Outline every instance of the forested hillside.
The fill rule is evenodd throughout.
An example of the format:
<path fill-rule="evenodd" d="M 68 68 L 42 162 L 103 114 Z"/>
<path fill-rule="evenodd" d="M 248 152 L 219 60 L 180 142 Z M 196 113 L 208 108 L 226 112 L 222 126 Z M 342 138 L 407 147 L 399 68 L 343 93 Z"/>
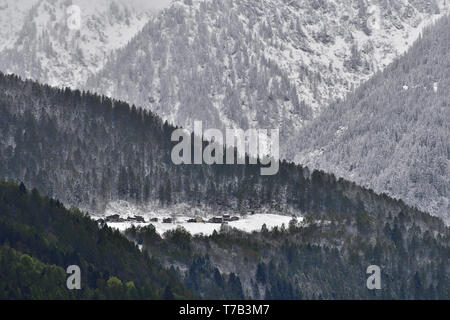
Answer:
<path fill-rule="evenodd" d="M 321 171 L 315 171 L 283 161 L 278 174 L 273 176 L 260 176 L 260 165 L 173 165 L 170 156 L 173 144 L 169 139 L 174 128 L 152 113 L 106 97 L 85 92 L 57 89 L 15 76 L 0 75 L 0 177 L 19 181 L 59 200 L 42 199 L 36 190 L 30 193 L 23 185 L 0 184 L 1 267 L 5 277 L 0 281 L 5 297 L 36 298 L 40 297 L 73 298 L 73 294 L 59 291 L 65 265 L 78 264 L 92 276 L 78 298 L 132 298 L 190 297 L 192 293 L 203 298 L 341 299 L 345 298 L 360 299 L 375 298 L 414 299 L 448 298 L 449 251 L 449 232 L 441 220 L 408 206 L 404 203 Z M 164 240 L 151 228 L 127 231 L 127 237 L 144 247 L 152 258 L 148 258 L 118 233 L 92 221 L 75 210 L 70 213 L 60 204 L 75 205 L 101 214 L 107 203 L 119 199 L 138 204 L 157 202 L 169 210 L 172 204 L 183 203 L 215 212 L 224 208 L 240 212 L 264 207 L 282 214 L 295 213 L 306 217 L 305 223 L 292 222 L 289 226 L 271 231 L 263 229 L 260 234 L 245 234 L 226 228 L 210 237 L 192 237 L 181 230 L 169 232 Z M 385 290 L 374 293 L 365 287 L 365 269 L 373 263 L 382 266 Z M 51 279 L 45 287 L 37 287 L 47 276 Z M 165 272 L 160 266 L 174 267 Z M 17 291 L 22 285 L 30 288 Z"/>
<path fill-rule="evenodd" d="M 450 90 L 450 18 L 447 16 L 438 21 L 435 25 L 425 30 L 422 36 L 407 53 L 358 89 L 346 99 L 333 104 L 299 134 L 297 148 L 292 148 L 291 157 L 310 167 L 324 170 L 354 181 L 359 184 L 404 200 L 412 205 L 450 221 Z"/>
<path fill-rule="evenodd" d="M 381 1 L 317 1 L 265 0 L 259 1 L 237 0 L 178 0 L 171 6 L 152 18 L 139 34 L 125 47 L 116 52 L 100 72 L 88 80 L 85 88 L 152 110 L 173 124 L 192 129 L 193 121 L 202 119 L 208 127 L 279 128 L 282 141 L 281 150 L 284 155 L 292 146 L 299 128 L 332 101 L 343 97 L 354 88 L 370 78 L 375 72 L 384 68 L 409 47 L 418 36 L 421 29 L 448 10 L 450 6 L 442 1 L 411 1 L 405 0 Z"/>
<path fill-rule="evenodd" d="M 147 299 L 192 298 L 193 294 L 178 281 L 175 273 L 165 270 L 155 259 L 151 259 L 117 231 L 112 230 L 105 226 L 100 226 L 76 208 L 68 210 L 58 201 L 41 196 L 37 190 L 28 191 L 25 186 L 0 181 L 0 299 Z M 68 290 L 66 286 L 66 268 L 71 265 L 78 265 L 81 270 L 81 290 Z"/>
<path fill-rule="evenodd" d="M 0 175 L 5 178 L 24 182 L 28 185 L 67 204 L 101 213 L 108 202 L 121 199 L 141 204 L 157 200 L 163 207 L 176 203 L 188 203 L 193 206 L 205 206 L 212 209 L 223 208 L 239 211 L 264 207 L 283 213 L 294 211 L 320 214 L 330 212 L 349 215 L 364 212 L 381 219 L 388 213 L 397 214 L 401 211 L 410 215 L 418 214 L 417 210 L 361 187 L 320 171 L 311 172 L 306 168 L 283 162 L 277 175 L 261 177 L 259 165 L 173 165 L 170 155 L 174 143 L 169 140 L 174 128 L 164 123 L 154 114 L 105 97 L 75 91 L 56 89 L 30 81 L 22 81 L 18 77 L 0 75 L 0 128 L 2 136 L 0 143 Z"/>
<path fill-rule="evenodd" d="M 77 87 L 84 85 L 88 77 L 101 69 L 109 55 L 116 50 L 126 45 L 129 40 L 143 28 L 152 13 L 152 1 L 127 0 L 0 0 L 0 71 L 12 73 L 56 86 L 64 86 Z M 69 28 L 68 21 L 73 21 L 67 8 L 72 5 L 79 6 L 80 20 L 79 28 Z"/>
<path fill-rule="evenodd" d="M 141 229 L 132 228 L 125 233 L 128 237 L 142 244 L 150 255 L 161 258 L 166 264 L 175 266 L 187 286 L 201 297 L 220 299 L 245 297 L 255 299 L 450 299 L 450 266 L 448 258 L 450 254 L 450 230 L 437 219 L 422 215 L 414 216 L 403 212 L 398 215 L 387 214 L 383 217 L 374 218 L 364 213 L 352 215 L 326 214 L 319 218 L 315 215 L 307 215 L 306 222 L 302 224 L 293 219 L 288 226 L 269 231 L 263 227 L 262 232 L 249 234 L 225 228 L 209 237 L 193 236 L 181 229 L 166 233 L 164 239 L 157 234 L 152 226 Z M 367 267 L 374 264 L 381 267 L 381 290 L 368 290 L 366 286 Z"/>
<path fill-rule="evenodd" d="M 0 182 L 0 299 L 156 299 L 193 298 L 193 294 L 206 299 L 449 299 L 449 229 L 438 219 L 422 213 L 412 213 L 407 210 L 375 218 L 363 212 L 355 214 L 326 213 L 319 216 L 314 214 L 307 215 L 305 223 L 298 223 L 294 218 L 288 226 L 269 231 L 263 227 L 260 233 L 248 234 L 223 227 L 220 233 L 215 233 L 210 237 L 192 236 L 181 229 L 168 232 L 162 239 L 151 226 L 140 229 L 133 228 L 125 232 L 131 243 L 118 232 L 95 222 L 75 208 L 67 210 L 59 201 L 40 196 L 37 190 L 28 191 L 24 185 Z M 382 291 L 369 291 L 366 287 L 366 267 L 377 263 L 382 269 Z M 79 265 L 82 271 L 82 289 L 78 291 L 67 291 L 65 269 L 72 264 Z M 140 252 L 134 242 L 143 245 L 144 253 Z M 161 263 L 171 270 L 163 270 Z"/>
<path fill-rule="evenodd" d="M 426 211 L 448 218 L 449 206 L 448 190 L 449 162 L 446 149 L 448 127 L 438 119 L 446 116 L 447 107 L 440 112 L 433 104 L 445 99 L 445 83 L 437 78 L 444 76 L 446 55 L 432 56 L 448 50 L 447 40 L 438 42 L 432 39 L 447 39 L 448 33 L 438 36 L 446 27 L 427 32 L 423 52 L 417 49 L 374 80 L 343 103 L 328 104 L 352 91 L 407 50 L 418 37 L 423 28 L 448 12 L 450 3 L 444 0 L 354 1 L 301 1 L 267 0 L 251 3 L 245 0 L 180 0 L 157 14 L 151 15 L 150 5 L 140 1 L 97 1 L 92 5 L 86 0 L 75 1 L 83 11 L 82 28 L 77 31 L 69 30 L 66 24 L 65 8 L 73 2 L 41 0 L 22 0 L 14 3 L 4 0 L 0 2 L 1 23 L 0 68 L 3 72 L 11 72 L 49 84 L 78 86 L 123 100 L 154 112 L 177 125 L 191 127 L 193 120 L 203 120 L 206 126 L 220 127 L 235 127 L 280 128 L 282 156 L 307 166 L 324 170 L 380 192 L 386 192 Z M 150 183 L 143 181 L 150 168 L 134 168 L 130 171 L 143 171 L 144 175 L 127 175 L 129 161 L 116 159 L 107 161 L 127 163 L 122 170 L 122 185 L 135 183 L 148 192 Z M 103 206 L 103 199 L 116 198 L 112 193 L 98 199 L 90 198 L 84 186 L 74 184 L 71 203 Z M 96 172 L 82 172 L 98 187 L 100 183 L 99 170 L 105 178 L 103 189 L 107 193 L 110 174 L 103 174 L 103 165 L 95 158 Z M 144 197 L 144 190 L 124 190 L 136 197 Z M 361 107 L 364 102 L 379 104 L 375 111 Z M 361 115 L 361 119 L 350 116 L 354 113 Z M 64 179 L 60 174 L 51 181 Z M 437 62 L 433 67 L 424 61 Z M 428 127 L 435 131 L 426 134 Z M 313 119 L 323 111 L 323 116 Z"/>
<path fill-rule="evenodd" d="M 450 152 L 450 79 L 450 19 L 447 15 L 422 35 L 412 50 L 379 73 L 397 54 L 406 50 L 425 24 L 440 16 L 450 7 L 445 0 L 364 1 L 307 1 L 265 0 L 254 2 L 239 0 L 179 0 L 156 17 L 123 49 L 112 56 L 102 71 L 88 81 L 88 88 L 101 94 L 52 86 L 0 72 L 0 299 L 373 299 L 450 299 L 450 228 L 434 213 L 449 220 Z M 64 38 L 65 27 L 59 26 L 67 2 L 22 0 L 32 8 L 21 34 L 11 35 L 0 55 L 0 68 L 10 66 L 20 74 L 60 84 L 68 72 L 64 60 L 75 66 L 67 79 L 70 85 L 78 84 L 104 62 L 111 43 L 118 45 L 144 20 L 145 12 L 129 12 L 125 6 L 99 4 L 107 13 L 95 12 L 88 21 L 88 28 Z M 261 164 L 175 165 L 171 159 L 173 126 L 164 118 L 189 127 L 194 120 L 203 120 L 205 127 L 280 128 L 282 154 L 309 167 L 282 160 L 277 175 L 261 176 Z M 120 232 L 107 227 L 107 213 L 117 202 L 127 208 L 153 209 L 151 218 L 161 219 L 159 212 L 175 217 L 180 207 L 191 225 L 203 223 L 197 212 L 207 212 L 221 229 L 208 236 L 190 234 L 180 227 L 161 235 L 140 215 L 126 220 L 149 225 Z M 293 220 L 288 225 L 247 233 L 231 228 L 231 219 L 252 216 L 259 220 L 259 211 Z M 82 291 L 66 291 L 66 267 L 77 264 L 82 270 Z M 381 266 L 382 290 L 368 290 L 366 269 L 371 265 Z M 83 44 L 100 50 L 84 58 Z M 325 104 L 354 90 L 346 100 Z M 352 88 L 376 73 L 375 77 L 356 90 Z M 128 30 L 115 41 L 115 28 Z M 0 0 L 0 12 L 14 12 Z M 223 212 L 235 214 L 227 223 Z M 176 226 L 168 217 L 161 224 Z M 102 93 L 134 103 L 116 100 Z M 10 36 L 2 30 L 0 37 Z"/>

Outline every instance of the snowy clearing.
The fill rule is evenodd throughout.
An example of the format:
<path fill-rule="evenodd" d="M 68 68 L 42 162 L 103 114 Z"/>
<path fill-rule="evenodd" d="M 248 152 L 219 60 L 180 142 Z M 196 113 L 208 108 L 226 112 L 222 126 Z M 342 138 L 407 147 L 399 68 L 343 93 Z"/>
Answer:
<path fill-rule="evenodd" d="M 256 212 L 251 212 L 243 215 L 233 212 L 218 212 L 211 215 L 211 209 L 205 208 L 192 208 L 186 205 L 182 204 L 166 208 L 159 208 L 156 206 L 149 206 L 144 208 L 135 206 L 125 201 L 117 201 L 109 204 L 106 209 L 104 215 L 93 217 L 97 220 L 101 219 L 106 220 L 107 225 L 122 232 L 133 226 L 147 226 L 151 224 L 155 227 L 157 232 L 161 235 L 170 230 L 182 227 L 193 235 L 199 234 L 210 235 L 215 231 L 219 232 L 221 228 L 222 223 L 213 223 L 208 221 L 213 218 L 217 218 L 221 219 L 223 216 L 236 217 L 240 220 L 226 222 L 227 226 L 246 232 L 260 231 L 264 223 L 269 230 L 283 225 L 287 228 L 289 223 L 293 218 L 293 214 L 300 223 L 303 219 L 299 214 L 288 211 L 285 215 L 274 213 L 269 209 L 261 209 Z M 145 221 L 129 221 L 135 217 L 139 217 Z M 188 220 L 196 218 L 204 222 L 188 222 Z M 171 223 L 164 223 L 163 219 L 171 219 Z M 157 221 L 150 221 L 153 219 L 157 219 Z M 109 216 L 112 221 L 108 221 Z"/>
<path fill-rule="evenodd" d="M 106 224 L 112 228 L 117 229 L 122 232 L 129 228 L 133 225 L 137 227 L 140 226 L 146 226 L 151 224 L 155 226 L 157 232 L 161 235 L 170 230 L 173 230 L 179 227 L 182 227 L 192 235 L 201 234 L 208 236 L 213 234 L 214 230 L 219 232 L 221 228 L 221 223 L 215 223 L 204 222 L 200 223 L 190 223 L 186 221 L 190 218 L 188 217 L 178 217 L 176 223 L 164 223 L 160 220 L 159 222 L 144 223 L 128 222 L 111 222 Z M 284 224 L 286 228 L 293 217 L 273 214 L 254 214 L 241 219 L 238 221 L 227 222 L 228 226 L 247 232 L 260 231 L 264 223 L 269 230 L 275 227 L 280 227 Z M 301 217 L 296 220 L 301 221 Z"/>

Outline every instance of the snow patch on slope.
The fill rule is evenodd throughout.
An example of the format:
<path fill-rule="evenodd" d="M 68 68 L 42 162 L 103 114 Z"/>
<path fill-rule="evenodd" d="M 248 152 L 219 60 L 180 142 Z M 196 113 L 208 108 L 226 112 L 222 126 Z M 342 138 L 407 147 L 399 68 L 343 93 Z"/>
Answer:
<path fill-rule="evenodd" d="M 158 233 L 162 235 L 169 230 L 174 230 L 181 227 L 193 235 L 198 234 L 211 235 L 214 231 L 219 232 L 223 225 L 219 223 L 212 223 L 206 222 L 211 218 L 228 214 L 231 216 L 238 216 L 240 220 L 227 222 L 226 226 L 246 232 L 260 231 L 264 223 L 269 230 L 283 225 L 287 228 L 294 215 L 299 223 L 303 220 L 300 213 L 294 213 L 290 211 L 284 215 L 266 208 L 259 209 L 253 213 L 247 213 L 244 215 L 234 212 L 222 212 L 218 213 L 210 208 L 192 207 L 186 204 L 179 204 L 164 208 L 155 203 L 144 206 L 137 206 L 125 201 L 116 201 L 108 204 L 104 214 L 94 216 L 94 219 L 104 219 L 109 216 L 114 215 L 118 215 L 125 220 L 132 217 L 139 216 L 144 218 L 145 222 L 128 221 L 116 222 L 107 222 L 108 226 L 123 231 L 133 226 L 142 226 L 153 225 Z M 200 217 L 204 222 L 192 223 L 187 221 L 195 217 Z M 165 218 L 173 219 L 171 223 L 162 223 Z M 155 218 L 159 220 L 156 222 L 150 222 L 150 220 Z"/>
<path fill-rule="evenodd" d="M 153 225 L 155 228 L 157 233 L 161 235 L 168 231 L 175 230 L 179 228 L 183 228 L 192 235 L 197 235 L 202 234 L 206 236 L 212 235 L 214 231 L 220 232 L 222 227 L 221 223 L 210 223 L 206 222 L 198 223 L 190 223 L 186 221 L 190 218 L 181 216 L 177 218 L 177 221 L 173 223 L 153 222 L 146 223 L 126 222 L 115 222 L 107 223 L 109 227 L 116 229 L 122 232 L 130 228 L 134 225 L 135 227 Z M 293 217 L 272 214 L 256 214 L 243 218 L 238 221 L 228 222 L 226 226 L 250 233 L 255 231 L 260 232 L 264 224 L 268 228 L 266 229 L 271 230 L 276 227 L 280 228 L 284 225 L 286 229 Z M 302 218 L 297 218 L 298 222 L 302 220 Z"/>

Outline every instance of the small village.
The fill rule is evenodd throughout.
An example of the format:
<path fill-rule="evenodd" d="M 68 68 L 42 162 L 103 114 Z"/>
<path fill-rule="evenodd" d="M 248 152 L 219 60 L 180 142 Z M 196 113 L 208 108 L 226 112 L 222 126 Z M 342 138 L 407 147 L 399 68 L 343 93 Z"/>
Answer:
<path fill-rule="evenodd" d="M 130 216 L 126 218 L 122 218 L 119 214 L 116 214 L 108 216 L 104 219 L 99 220 L 108 223 L 132 222 L 137 223 L 143 223 L 152 222 L 156 223 L 161 222 L 166 224 L 170 224 L 178 222 L 197 223 L 208 223 L 219 224 L 231 222 L 235 221 L 239 221 L 243 217 L 250 215 L 254 215 L 255 211 L 251 210 L 244 212 L 234 214 L 236 215 L 225 214 L 217 216 L 212 217 L 208 219 L 197 216 L 197 217 L 187 219 L 186 221 L 179 221 L 174 217 L 169 217 L 159 218 L 155 217 L 150 219 L 147 222 L 144 217 L 138 215 Z"/>

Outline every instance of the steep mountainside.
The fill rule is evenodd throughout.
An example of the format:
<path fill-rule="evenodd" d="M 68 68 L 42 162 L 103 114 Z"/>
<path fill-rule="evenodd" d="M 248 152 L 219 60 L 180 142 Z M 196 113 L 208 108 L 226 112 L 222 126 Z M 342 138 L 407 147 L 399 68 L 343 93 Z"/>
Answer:
<path fill-rule="evenodd" d="M 22 27 L 25 21 L 25 19 L 29 11 L 39 0 L 19 0 L 15 1 L 9 0 L 0 0 L 0 51 L 7 47 L 11 46 L 14 42 Z"/>
<path fill-rule="evenodd" d="M 59 201 L 41 196 L 37 190 L 28 191 L 24 185 L 17 185 L 0 181 L 0 299 L 168 299 L 168 295 L 178 298 L 192 298 L 193 294 L 180 283 L 173 272 L 167 271 L 154 259 L 150 259 L 118 232 L 99 225 L 76 209 L 67 210 Z M 81 273 L 81 290 L 68 290 L 66 286 L 67 275 L 66 268 L 72 265 L 80 266 Z"/>
<path fill-rule="evenodd" d="M 65 1 L 59 0 L 0 0 L 0 70 L 30 78 L 53 85 L 79 87 L 84 84 L 88 76 L 100 70 L 109 55 L 115 50 L 124 46 L 135 34 L 141 30 L 151 15 L 153 7 L 144 1 L 138 0 L 127 1 L 119 0 L 98 0 L 94 1 L 82 0 Z M 79 29 L 70 29 L 68 24 L 69 16 L 67 11 L 71 4 L 76 5 L 80 8 L 81 25 Z"/>
<path fill-rule="evenodd" d="M 23 27 L 9 26 L 7 32 L 1 30 L 0 68 L 57 85 L 81 86 L 89 78 L 87 87 L 133 102 L 139 107 L 96 93 L 51 86 L 0 72 L 0 299 L 95 299 L 183 298 L 232 299 L 449 299 L 450 290 L 450 229 L 439 218 L 429 215 L 426 210 L 448 219 L 450 139 L 449 73 L 450 17 L 444 17 L 421 38 L 405 56 L 386 67 L 398 54 L 406 50 L 424 27 L 448 9 L 448 0 L 351 1 L 227 0 L 182 0 L 156 16 L 139 32 L 148 17 L 145 0 L 132 2 L 24 0 L 18 12 L 12 3 L 0 0 L 0 15 L 10 14 L 12 21 L 26 20 Z M 280 127 L 284 155 L 315 168 L 323 168 L 346 178 L 282 160 L 277 175 L 261 176 L 261 165 L 175 165 L 171 159 L 171 134 L 176 128 L 153 112 L 160 112 L 164 118 L 190 127 L 193 120 L 205 120 L 205 126 Z M 260 210 L 293 218 L 288 225 L 253 233 L 241 232 L 224 223 L 212 236 L 192 236 L 180 227 L 160 236 L 152 225 L 125 230 L 125 236 L 107 227 L 104 220 L 92 221 L 88 214 L 105 217 L 105 210 L 112 202 L 147 210 L 151 204 L 173 215 L 180 206 L 192 218 L 203 210 L 216 215 L 227 213 L 251 215 Z M 81 4 L 85 25 L 79 32 L 67 30 L 64 11 L 71 2 Z M 83 290 L 71 293 L 65 289 L 65 268 L 73 263 L 83 268 Z M 367 266 L 380 266 L 382 290 L 367 290 Z M 113 54 L 105 66 L 106 57 L 138 33 L 126 47 Z M 351 92 L 346 100 L 326 104 Z M 405 198 L 413 207 L 390 196 Z M 355 91 L 353 87 L 376 75 Z M 87 215 L 74 207 L 90 211 Z"/>
<path fill-rule="evenodd" d="M 450 85 L 450 20 L 448 16 L 426 32 L 407 54 L 363 85 L 345 100 L 334 104 L 302 131 L 298 138 L 298 146 L 292 150 L 291 157 L 313 168 L 320 168 L 356 182 L 380 192 L 385 192 L 421 209 L 440 216 L 450 223 L 450 94 L 448 89 Z"/>
<path fill-rule="evenodd" d="M 211 126 L 220 128 L 224 126 L 240 127 L 281 128 L 282 152 L 289 149 L 298 129 L 309 119 L 334 99 L 340 98 L 381 69 L 385 67 L 408 48 L 418 36 L 421 29 L 448 10 L 449 5 L 442 1 L 322 1 L 315 0 L 303 1 L 266 0 L 254 2 L 243 0 L 222 0 L 193 1 L 177 1 L 151 20 L 130 43 L 111 58 L 102 71 L 88 81 L 86 88 L 148 108 L 174 123 L 191 129 L 193 120 L 203 120 Z"/>
<path fill-rule="evenodd" d="M 217 210 L 224 208 L 238 211 L 253 210 L 267 206 L 273 211 L 288 214 L 293 210 L 298 213 L 306 212 L 319 214 L 326 212 L 353 214 L 364 210 L 375 216 L 382 216 L 390 212 L 408 211 L 413 216 L 417 210 L 409 209 L 401 202 L 394 201 L 344 180 L 336 180 L 334 176 L 318 171 L 311 172 L 307 169 L 285 162 L 281 163 L 278 174 L 270 176 L 261 176 L 260 165 L 174 165 L 171 159 L 172 148 L 175 144 L 170 138 L 174 128 L 164 123 L 153 114 L 105 97 L 75 91 L 56 89 L 30 81 L 22 81 L 14 76 L 5 76 L 0 73 L 0 131 L 2 135 L 0 142 L 0 177 L 23 181 L 28 185 L 60 200 L 64 203 L 90 209 L 101 213 L 108 201 L 125 200 L 140 204 L 157 201 L 166 206 L 178 203 L 188 203 L 194 206 L 202 206 Z"/>

